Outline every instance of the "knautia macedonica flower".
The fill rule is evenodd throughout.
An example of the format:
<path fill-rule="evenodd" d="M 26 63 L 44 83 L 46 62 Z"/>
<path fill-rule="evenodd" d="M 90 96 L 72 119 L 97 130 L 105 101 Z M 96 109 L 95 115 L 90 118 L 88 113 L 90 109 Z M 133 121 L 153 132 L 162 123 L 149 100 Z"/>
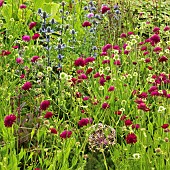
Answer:
<path fill-rule="evenodd" d="M 35 40 L 39 38 L 40 36 L 40 34 L 39 33 L 35 33 L 32 37 L 32 40 Z"/>
<path fill-rule="evenodd" d="M 52 117 L 53 115 L 53 113 L 51 112 L 46 112 L 46 115 L 45 113 L 44 118 L 47 118 L 48 119 Z"/>
<path fill-rule="evenodd" d="M 16 120 L 16 116 L 13 114 L 9 114 L 11 115 L 7 115 L 4 120 L 4 123 L 5 127 L 12 127 L 13 124 Z"/>
<path fill-rule="evenodd" d="M 31 40 L 30 36 L 28 35 L 24 35 L 22 38 L 23 41 L 28 42 Z"/>
<path fill-rule="evenodd" d="M 88 21 L 83 21 L 85 22 L 81 25 L 84 27 L 87 27 L 93 25 Z"/>
<path fill-rule="evenodd" d="M 0 0 L 0 7 L 2 7 L 4 2 L 4 0 Z"/>
<path fill-rule="evenodd" d="M 41 110 L 46 110 L 50 105 L 50 101 L 49 100 L 45 100 L 41 102 L 40 107 Z"/>
<path fill-rule="evenodd" d="M 72 131 L 66 130 L 64 130 L 60 135 L 61 138 L 63 139 L 70 138 L 72 134 Z"/>
<path fill-rule="evenodd" d="M 137 142 L 137 136 L 133 133 L 129 133 L 126 137 L 126 143 L 129 144 L 133 144 Z"/>
<path fill-rule="evenodd" d="M 29 24 L 29 28 L 30 30 L 35 27 L 37 23 L 36 22 L 32 22 Z"/>
<path fill-rule="evenodd" d="M 28 7 L 24 4 L 21 4 L 19 8 L 22 9 L 24 9 Z"/>
<path fill-rule="evenodd" d="M 27 82 L 23 84 L 25 85 L 22 86 L 22 89 L 26 91 L 27 90 L 31 89 L 32 87 L 32 86 L 31 82 Z"/>
<path fill-rule="evenodd" d="M 89 145 L 89 149 L 92 151 L 101 151 L 99 150 L 104 149 L 111 145 L 117 144 L 116 143 L 116 132 L 114 128 L 110 126 L 106 125 L 104 125 L 101 123 L 94 125 L 89 128 L 88 130 L 92 131 L 92 132 L 89 137 L 88 139 Z"/>

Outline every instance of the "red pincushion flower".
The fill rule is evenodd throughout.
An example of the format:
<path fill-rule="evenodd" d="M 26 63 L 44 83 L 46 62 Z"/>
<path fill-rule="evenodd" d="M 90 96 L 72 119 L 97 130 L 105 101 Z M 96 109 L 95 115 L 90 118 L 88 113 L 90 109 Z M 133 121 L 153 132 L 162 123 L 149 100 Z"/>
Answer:
<path fill-rule="evenodd" d="M 121 115 L 122 113 L 122 111 L 118 111 L 120 110 L 116 111 L 115 112 L 116 115 Z"/>
<path fill-rule="evenodd" d="M 134 32 L 129 32 L 126 34 L 130 35 L 134 35 Z"/>
<path fill-rule="evenodd" d="M 31 82 L 28 82 L 24 83 L 24 85 L 22 87 L 23 90 L 28 90 L 32 88 L 32 86 Z"/>
<path fill-rule="evenodd" d="M 54 128 L 50 128 L 50 132 L 54 134 L 57 134 L 57 130 Z"/>
<path fill-rule="evenodd" d="M 151 88 L 147 91 L 150 93 L 153 91 L 158 90 L 158 87 L 157 86 L 154 86 L 150 87 Z"/>
<path fill-rule="evenodd" d="M 17 46 L 13 46 L 12 48 L 17 49 L 20 47 L 16 45 Z"/>
<path fill-rule="evenodd" d="M 64 130 L 60 135 L 60 137 L 64 139 L 69 138 L 71 137 L 72 133 L 72 131 Z"/>
<path fill-rule="evenodd" d="M 114 91 L 115 87 L 114 86 L 110 86 L 108 90 L 110 93 L 110 91 Z"/>
<path fill-rule="evenodd" d="M 25 74 L 21 74 L 20 76 L 20 80 L 21 79 L 25 78 Z"/>
<path fill-rule="evenodd" d="M 124 33 L 123 32 L 120 36 L 120 38 L 126 38 L 128 36 Z"/>
<path fill-rule="evenodd" d="M 170 26 L 166 26 L 164 29 L 164 31 L 169 31 L 170 30 Z"/>
<path fill-rule="evenodd" d="M 111 106 L 107 103 L 105 101 L 102 105 L 102 108 L 105 109 L 109 108 Z"/>
<path fill-rule="evenodd" d="M 143 54 L 144 56 L 150 53 L 147 51 L 146 50 Z"/>
<path fill-rule="evenodd" d="M 141 94 L 137 95 L 137 97 L 142 98 L 147 98 L 148 96 L 146 92 L 142 92 Z"/>
<path fill-rule="evenodd" d="M 85 22 L 81 25 L 84 27 L 87 27 L 93 25 L 88 21 L 83 21 Z"/>
<path fill-rule="evenodd" d="M 163 124 L 161 127 L 164 129 L 168 128 L 169 126 L 169 124 Z"/>
<path fill-rule="evenodd" d="M 82 80 L 88 79 L 87 75 L 86 74 L 82 74 L 78 76 L 78 79 L 84 79 Z"/>
<path fill-rule="evenodd" d="M 10 54 L 11 54 L 11 52 L 7 50 L 2 50 L 2 53 L 0 55 L 2 56 L 6 56 Z"/>
<path fill-rule="evenodd" d="M 126 126 L 130 126 L 132 123 L 132 122 L 129 118 L 128 120 L 124 120 L 126 121 L 124 122 Z"/>
<path fill-rule="evenodd" d="M 76 97 L 79 98 L 81 97 L 81 93 L 80 92 L 76 92 Z"/>
<path fill-rule="evenodd" d="M 46 112 L 46 115 L 45 113 L 44 118 L 47 118 L 48 119 L 52 117 L 53 115 L 53 113 L 51 112 Z"/>
<path fill-rule="evenodd" d="M 23 59 L 21 57 L 17 57 L 19 58 L 16 58 L 16 62 L 19 64 L 23 64 Z"/>
<path fill-rule="evenodd" d="M 36 22 L 32 22 L 29 24 L 29 28 L 30 30 L 35 27 L 37 23 Z"/>
<path fill-rule="evenodd" d="M 146 51 L 147 50 L 147 46 L 142 46 L 141 49 L 141 51 Z"/>
<path fill-rule="evenodd" d="M 121 65 L 121 61 L 120 60 L 116 60 L 115 62 L 114 60 L 114 65 L 116 65 L 120 66 Z"/>
<path fill-rule="evenodd" d="M 156 47 L 153 49 L 153 51 L 158 53 L 163 50 L 162 49 L 161 47 Z"/>
<path fill-rule="evenodd" d="M 140 127 L 140 125 L 138 124 L 133 124 L 132 127 L 132 129 L 139 129 Z"/>
<path fill-rule="evenodd" d="M 93 70 L 92 68 L 89 68 L 86 70 L 86 74 L 90 74 Z"/>
<path fill-rule="evenodd" d="M 85 60 L 85 62 L 86 64 L 91 62 L 95 61 L 95 58 L 93 57 L 87 57 Z"/>
<path fill-rule="evenodd" d="M 150 110 L 146 105 L 145 103 L 140 103 L 139 105 L 138 103 L 138 107 L 137 105 L 138 109 L 148 112 L 146 111 L 150 111 Z"/>
<path fill-rule="evenodd" d="M 165 62 L 169 59 L 165 56 L 163 56 L 159 58 L 158 61 L 161 62 Z"/>
<path fill-rule="evenodd" d="M 2 7 L 4 2 L 4 0 L 0 0 L 0 7 Z"/>
<path fill-rule="evenodd" d="M 85 96 L 84 98 L 83 96 L 83 101 L 85 101 L 89 100 L 90 97 L 89 96 Z"/>
<path fill-rule="evenodd" d="M 133 133 L 129 133 L 126 137 L 126 143 L 129 144 L 133 144 L 137 142 L 137 136 Z"/>
<path fill-rule="evenodd" d="M 35 63 L 39 58 L 39 56 L 34 56 L 31 58 L 31 62 Z"/>
<path fill-rule="evenodd" d="M 50 105 L 50 101 L 49 100 L 45 100 L 41 102 L 40 107 L 41 110 L 46 110 Z"/>
<path fill-rule="evenodd" d="M 32 40 L 35 40 L 39 38 L 40 36 L 40 34 L 36 33 L 32 36 Z"/>
<path fill-rule="evenodd" d="M 11 115 L 7 115 L 4 120 L 4 123 L 5 127 L 12 127 L 13 124 L 16 120 L 16 116 L 13 114 L 9 114 Z"/>
<path fill-rule="evenodd" d="M 102 76 L 99 81 L 99 84 L 102 86 L 104 86 L 106 81 Z"/>
<path fill-rule="evenodd" d="M 104 5 L 105 6 L 102 6 L 101 10 L 102 14 L 103 14 L 110 10 L 110 8 Z"/>
<path fill-rule="evenodd" d="M 25 9 L 27 6 L 25 4 L 21 4 L 20 7 L 20 9 Z"/>
<path fill-rule="evenodd" d="M 92 118 L 81 118 L 83 119 L 79 120 L 78 125 L 81 127 L 85 126 L 90 123 L 90 125 L 93 121 Z"/>
<path fill-rule="evenodd" d="M 156 43 L 160 42 L 160 38 L 159 35 L 155 34 L 153 36 L 152 35 L 150 39 L 153 44 L 158 44 Z"/>
<path fill-rule="evenodd" d="M 30 41 L 30 36 L 28 35 L 24 35 L 22 38 L 23 41 L 28 42 Z"/>
<path fill-rule="evenodd" d="M 107 81 L 111 79 L 111 76 L 107 75 L 106 78 Z"/>
<path fill-rule="evenodd" d="M 151 61 L 150 58 L 146 58 L 145 61 L 145 63 L 149 63 Z"/>
<path fill-rule="evenodd" d="M 158 34 L 160 29 L 159 27 L 155 27 L 153 30 L 154 33 Z"/>
<path fill-rule="evenodd" d="M 84 67 L 86 63 L 84 59 L 81 57 L 77 59 L 76 59 L 74 63 L 75 66 L 80 66 Z"/>

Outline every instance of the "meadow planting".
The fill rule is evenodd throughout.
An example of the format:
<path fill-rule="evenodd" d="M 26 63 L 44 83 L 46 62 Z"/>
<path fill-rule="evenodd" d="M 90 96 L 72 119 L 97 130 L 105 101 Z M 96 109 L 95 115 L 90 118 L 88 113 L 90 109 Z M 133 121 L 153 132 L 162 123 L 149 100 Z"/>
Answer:
<path fill-rule="evenodd" d="M 0 0 L 0 122 L 0 170 L 170 170 L 170 164 L 170 34 L 170 1 L 166 0 L 106 0 L 67 0 L 63 1 L 57 0 Z"/>

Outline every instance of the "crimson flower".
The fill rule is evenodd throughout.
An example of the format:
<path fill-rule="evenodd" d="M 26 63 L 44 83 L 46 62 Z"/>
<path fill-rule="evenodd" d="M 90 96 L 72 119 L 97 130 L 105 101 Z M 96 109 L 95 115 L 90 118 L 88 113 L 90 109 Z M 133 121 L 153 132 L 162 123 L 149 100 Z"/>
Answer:
<path fill-rule="evenodd" d="M 121 65 L 121 61 L 120 60 L 116 60 L 115 62 L 114 60 L 114 65 L 119 65 L 117 66 Z"/>
<path fill-rule="evenodd" d="M 78 125 L 81 127 L 85 126 L 90 123 L 90 125 L 93 121 L 92 118 L 81 118 L 83 119 L 79 120 Z"/>
<path fill-rule="evenodd" d="M 126 137 L 126 143 L 129 144 L 133 144 L 137 142 L 137 136 L 133 133 L 129 133 Z"/>
<path fill-rule="evenodd" d="M 20 7 L 20 9 L 25 9 L 27 6 L 25 4 L 21 4 Z"/>
<path fill-rule="evenodd" d="M 37 23 L 36 22 L 32 22 L 29 24 L 29 28 L 31 31 L 32 28 L 36 26 Z"/>
<path fill-rule="evenodd" d="M 105 109 L 109 108 L 111 106 L 107 103 L 105 101 L 102 105 L 102 108 Z"/>
<path fill-rule="evenodd" d="M 35 40 L 39 38 L 40 36 L 40 34 L 36 33 L 32 36 L 32 40 Z"/>
<path fill-rule="evenodd" d="M 152 35 L 150 39 L 153 44 L 158 44 L 156 43 L 160 42 L 160 38 L 159 35 L 155 34 L 153 36 Z"/>
<path fill-rule="evenodd" d="M 72 131 L 64 130 L 60 135 L 60 137 L 64 139 L 69 138 L 71 137 L 72 133 Z"/>
<path fill-rule="evenodd" d="M 158 34 L 160 29 L 159 27 L 155 27 L 153 30 L 154 33 Z"/>
<path fill-rule="evenodd" d="M 102 6 L 101 10 L 102 14 L 103 14 L 110 10 L 110 8 L 104 5 L 105 6 Z"/>
<path fill-rule="evenodd" d="M 0 7 L 2 7 L 4 2 L 4 0 L 0 0 Z"/>
<path fill-rule="evenodd" d="M 24 35 L 22 38 L 23 41 L 28 42 L 30 41 L 30 36 L 28 35 Z"/>
<path fill-rule="evenodd" d="M 45 100 L 41 102 L 40 107 L 41 110 L 46 110 L 50 105 L 50 101 L 49 100 Z"/>
<path fill-rule="evenodd" d="M 39 56 L 34 56 L 31 58 L 31 62 L 35 63 L 39 58 Z"/>
<path fill-rule="evenodd" d="M 170 26 L 166 26 L 164 29 L 164 31 L 169 31 L 170 30 Z"/>
<path fill-rule="evenodd" d="M 165 62 L 169 59 L 165 56 L 163 56 L 159 58 L 158 61 L 163 63 L 164 62 Z"/>
<path fill-rule="evenodd" d="M 87 27 L 93 25 L 88 21 L 83 21 L 85 22 L 81 25 L 84 27 Z"/>
<path fill-rule="evenodd" d="M 161 127 L 164 129 L 168 128 L 169 126 L 169 124 L 163 124 Z"/>
<path fill-rule="evenodd" d="M 24 85 L 22 87 L 23 90 L 28 90 L 32 88 L 32 86 L 31 82 L 28 82 L 24 83 Z"/>
<path fill-rule="evenodd" d="M 16 62 L 19 64 L 23 64 L 23 59 L 21 57 L 17 57 L 19 58 L 16 58 Z"/>
<path fill-rule="evenodd" d="M 80 66 L 84 67 L 86 63 L 84 59 L 81 57 L 77 59 L 76 59 L 74 63 L 75 66 Z"/>
<path fill-rule="evenodd" d="M 50 132 L 54 134 L 57 134 L 57 130 L 54 128 L 50 128 Z"/>
<path fill-rule="evenodd" d="M 114 91 L 115 87 L 114 86 L 110 86 L 108 90 L 110 93 L 110 91 Z"/>
<path fill-rule="evenodd" d="M 130 126 L 132 123 L 132 122 L 129 118 L 128 120 L 124 120 L 126 121 L 124 122 L 126 126 Z"/>
<path fill-rule="evenodd" d="M 2 56 L 6 56 L 10 54 L 11 54 L 11 52 L 7 50 L 2 50 L 2 53 L 0 55 Z"/>
<path fill-rule="evenodd" d="M 5 127 L 12 127 L 13 124 L 16 120 L 16 116 L 13 114 L 9 114 L 11 115 L 7 115 L 4 120 L 4 123 Z"/>
<path fill-rule="evenodd" d="M 44 118 L 47 118 L 48 119 L 52 117 L 53 115 L 53 113 L 51 112 L 46 112 L 46 115 L 45 113 Z"/>
<path fill-rule="evenodd" d="M 133 124 L 132 127 L 132 129 L 139 129 L 140 127 L 140 125 L 138 124 Z"/>
<path fill-rule="evenodd" d="M 104 86 L 106 81 L 105 78 L 101 77 L 99 81 L 99 84 L 102 86 Z"/>
<path fill-rule="evenodd" d="M 120 36 L 120 38 L 126 38 L 127 35 L 124 33 L 123 32 Z"/>
<path fill-rule="evenodd" d="M 122 113 L 122 111 L 118 111 L 120 110 L 116 111 L 115 112 L 116 115 L 121 115 Z"/>

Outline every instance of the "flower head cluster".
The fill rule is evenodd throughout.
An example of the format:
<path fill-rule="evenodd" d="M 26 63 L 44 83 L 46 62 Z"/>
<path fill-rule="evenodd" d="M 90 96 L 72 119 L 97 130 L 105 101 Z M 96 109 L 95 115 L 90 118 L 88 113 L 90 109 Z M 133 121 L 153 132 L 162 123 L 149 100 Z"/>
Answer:
<path fill-rule="evenodd" d="M 13 124 L 16 120 L 16 116 L 13 114 L 9 114 L 11 115 L 7 115 L 4 120 L 4 123 L 5 127 L 12 127 Z"/>
<path fill-rule="evenodd" d="M 93 131 L 92 132 L 89 137 L 88 142 L 89 140 L 89 149 L 92 151 L 103 149 L 107 148 L 109 145 L 114 145 L 116 142 L 116 133 L 115 129 L 110 126 L 106 125 L 102 125 L 104 124 L 100 123 L 90 127 L 89 129 Z"/>

